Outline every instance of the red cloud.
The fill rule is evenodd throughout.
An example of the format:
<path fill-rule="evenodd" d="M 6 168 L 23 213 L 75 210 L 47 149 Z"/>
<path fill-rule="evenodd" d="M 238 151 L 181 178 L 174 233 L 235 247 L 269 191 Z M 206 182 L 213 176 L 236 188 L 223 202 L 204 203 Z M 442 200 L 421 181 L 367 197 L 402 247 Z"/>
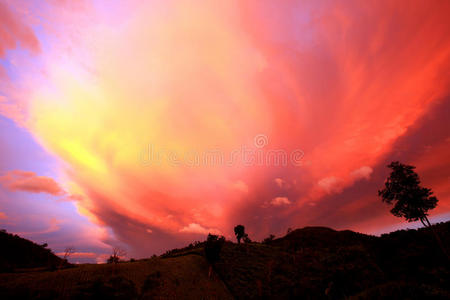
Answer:
<path fill-rule="evenodd" d="M 99 254 L 92 252 L 75 252 L 70 254 L 70 258 L 95 258 L 100 255 Z M 62 257 L 64 257 L 65 253 L 63 252 L 59 252 L 55 254 Z"/>
<path fill-rule="evenodd" d="M 277 197 L 273 199 L 270 202 L 271 205 L 275 206 L 290 205 L 291 203 L 291 201 L 286 197 Z"/>
<path fill-rule="evenodd" d="M 364 179 L 369 180 L 370 178 L 371 173 L 372 175 L 373 170 L 372 168 L 367 166 L 360 167 L 362 168 L 357 169 L 351 173 L 351 176 L 356 180 Z"/>
<path fill-rule="evenodd" d="M 3 57 L 8 49 L 12 49 L 16 48 L 18 43 L 23 47 L 33 52 L 40 52 L 40 45 L 38 40 L 30 27 L 22 22 L 18 16 L 7 7 L 4 3 L 0 3 L 0 57 Z"/>
<path fill-rule="evenodd" d="M 30 171 L 14 170 L 9 172 L 5 175 L 0 177 L 0 182 L 9 189 L 13 191 L 24 191 L 34 193 L 47 193 L 56 196 L 64 195 L 65 191 L 51 178 L 44 176 L 37 176 L 36 173 Z"/>
<path fill-rule="evenodd" d="M 338 193 L 342 192 L 343 188 L 342 186 L 344 182 L 340 179 L 333 176 L 325 178 L 321 179 L 318 183 L 318 186 L 323 189 L 326 193 L 331 194 Z"/>

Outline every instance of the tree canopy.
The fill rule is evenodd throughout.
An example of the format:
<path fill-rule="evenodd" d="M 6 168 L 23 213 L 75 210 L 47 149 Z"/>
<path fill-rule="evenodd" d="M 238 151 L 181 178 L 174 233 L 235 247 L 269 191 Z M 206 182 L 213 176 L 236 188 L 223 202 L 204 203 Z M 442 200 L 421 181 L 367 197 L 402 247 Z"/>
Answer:
<path fill-rule="evenodd" d="M 430 227 L 430 224 L 427 217 L 428 211 L 436 207 L 438 200 L 437 198 L 433 196 L 431 189 L 422 187 L 418 174 L 414 171 L 415 167 L 410 165 L 403 164 L 397 161 L 395 161 L 387 166 L 392 169 L 392 171 L 386 181 L 384 189 L 378 191 L 378 195 L 382 197 L 382 201 L 393 206 L 391 212 L 394 216 L 403 217 L 409 222 L 420 220 L 426 227 L 425 220 Z"/>
<path fill-rule="evenodd" d="M 234 229 L 234 230 L 238 243 L 240 243 L 240 241 L 245 235 L 245 227 L 242 225 L 237 225 Z"/>

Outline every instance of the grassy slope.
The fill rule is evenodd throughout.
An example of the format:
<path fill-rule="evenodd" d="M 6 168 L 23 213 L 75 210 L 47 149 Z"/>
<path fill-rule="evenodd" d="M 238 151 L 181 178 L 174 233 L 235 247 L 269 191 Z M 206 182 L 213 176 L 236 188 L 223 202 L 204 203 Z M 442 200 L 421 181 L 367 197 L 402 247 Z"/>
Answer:
<path fill-rule="evenodd" d="M 50 272 L 36 272 L 9 274 L 0 274 L 0 299 L 105 299 L 105 295 L 109 299 L 134 299 L 138 298 L 151 299 L 233 299 L 224 285 L 217 277 L 208 278 L 208 264 L 203 257 L 196 255 L 188 255 L 174 258 L 156 258 L 123 263 L 116 265 L 109 264 L 95 265 L 81 265 L 71 268 Z"/>
<path fill-rule="evenodd" d="M 399 231 L 379 237 L 369 236 L 349 231 L 338 231 L 321 227 L 305 227 L 266 244 L 256 243 L 238 245 L 227 241 L 221 251 L 221 260 L 216 264 L 214 278 L 208 278 L 208 265 L 203 256 L 203 243 L 182 249 L 176 249 L 161 257 L 112 265 L 82 265 L 54 272 L 35 272 L 8 274 L 0 274 L 0 300 L 14 294 L 30 298 L 99 299 L 156 299 L 253 299 L 267 298 L 276 299 L 382 299 L 388 297 L 399 299 L 450 299 L 450 268 L 430 229 Z M 450 249 L 450 222 L 435 226 L 446 247 Z"/>

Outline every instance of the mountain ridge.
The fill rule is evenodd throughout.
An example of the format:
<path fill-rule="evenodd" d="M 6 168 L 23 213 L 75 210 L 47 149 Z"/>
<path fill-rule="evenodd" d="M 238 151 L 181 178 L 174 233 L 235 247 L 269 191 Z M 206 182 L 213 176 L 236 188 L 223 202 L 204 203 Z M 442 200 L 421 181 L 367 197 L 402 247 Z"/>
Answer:
<path fill-rule="evenodd" d="M 450 295 L 450 274 L 446 258 L 436 241 L 433 231 L 439 235 L 449 249 L 450 222 L 434 224 L 432 228 L 425 228 L 395 231 L 378 237 L 346 230 L 338 231 L 330 228 L 315 226 L 292 230 L 284 236 L 267 240 L 262 243 L 257 242 L 237 244 L 230 241 L 225 242 L 220 253 L 220 260 L 213 265 L 212 275 L 208 271 L 208 264 L 204 254 L 204 242 L 195 243 L 180 249 L 173 249 L 158 257 L 114 264 L 90 265 L 79 265 L 68 269 L 27 273 L 0 273 L 0 297 L 7 299 L 95 299 L 106 296 L 112 299 L 152 299 L 156 298 L 173 299 L 290 299 L 294 298 L 311 299 L 377 299 L 389 297 L 400 299 L 448 299 Z"/>

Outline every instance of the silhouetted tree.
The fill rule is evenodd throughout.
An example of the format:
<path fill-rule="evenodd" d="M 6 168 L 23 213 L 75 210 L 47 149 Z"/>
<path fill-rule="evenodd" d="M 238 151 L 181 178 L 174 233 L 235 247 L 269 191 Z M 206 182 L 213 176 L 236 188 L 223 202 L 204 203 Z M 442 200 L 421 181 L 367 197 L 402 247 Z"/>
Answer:
<path fill-rule="evenodd" d="M 64 267 L 63 266 L 63 265 L 67 265 L 69 256 L 75 252 L 75 247 L 71 246 L 65 248 L 64 253 L 63 259 L 60 264 L 59 267 L 60 268 Z"/>
<path fill-rule="evenodd" d="M 107 260 L 108 265 L 109 264 L 114 263 L 118 263 L 119 261 L 119 259 L 118 258 L 113 256 L 112 254 Z"/>
<path fill-rule="evenodd" d="M 251 243 L 252 241 L 249 237 L 247 233 L 245 233 L 243 237 L 244 238 L 242 238 L 245 243 Z"/>
<path fill-rule="evenodd" d="M 75 247 L 71 246 L 65 248 L 64 256 L 63 260 L 64 258 L 65 260 L 69 258 L 71 254 L 73 254 L 75 251 Z"/>
<path fill-rule="evenodd" d="M 240 245 L 240 241 L 245 235 L 245 227 L 242 225 L 237 225 L 234 229 L 235 234 L 238 242 Z"/>
<path fill-rule="evenodd" d="M 437 198 L 433 196 L 433 192 L 428 188 L 420 187 L 420 180 L 418 174 L 414 171 L 415 167 L 395 161 L 387 166 L 392 169 L 390 176 L 386 180 L 384 189 L 378 191 L 378 195 L 382 197 L 382 201 L 394 205 L 390 212 L 397 217 L 403 217 L 409 222 L 420 220 L 425 227 L 431 227 L 431 230 L 435 236 L 438 243 L 443 252 L 450 261 L 450 257 L 446 249 L 439 236 L 432 226 L 427 217 L 428 215 L 428 211 L 436 207 L 438 200 Z"/>
<path fill-rule="evenodd" d="M 204 249 L 206 258 L 210 264 L 209 273 L 209 277 L 211 276 L 212 270 L 213 265 L 220 259 L 220 253 L 222 248 L 225 241 L 225 238 L 222 236 L 220 237 L 217 235 L 208 234 Z"/>
<path fill-rule="evenodd" d="M 436 207 L 438 200 L 436 197 L 432 196 L 433 192 L 428 188 L 421 187 L 419 177 L 414 170 L 415 166 L 406 165 L 396 161 L 387 166 L 392 169 L 390 176 L 386 180 L 384 189 L 378 191 L 379 196 L 382 196 L 382 201 L 395 206 L 391 210 L 391 212 L 394 216 L 403 217 L 409 222 L 420 220 L 425 227 L 431 225 L 427 217 L 428 211 Z"/>
<path fill-rule="evenodd" d="M 270 233 L 269 237 L 268 237 L 263 240 L 263 244 L 264 242 L 265 244 L 271 242 L 275 237 L 275 235 L 271 234 Z"/>
<path fill-rule="evenodd" d="M 112 263 L 117 264 L 120 260 L 122 258 L 126 255 L 126 251 L 118 247 L 114 247 L 112 250 L 112 255 L 108 258 L 107 263 Z"/>

